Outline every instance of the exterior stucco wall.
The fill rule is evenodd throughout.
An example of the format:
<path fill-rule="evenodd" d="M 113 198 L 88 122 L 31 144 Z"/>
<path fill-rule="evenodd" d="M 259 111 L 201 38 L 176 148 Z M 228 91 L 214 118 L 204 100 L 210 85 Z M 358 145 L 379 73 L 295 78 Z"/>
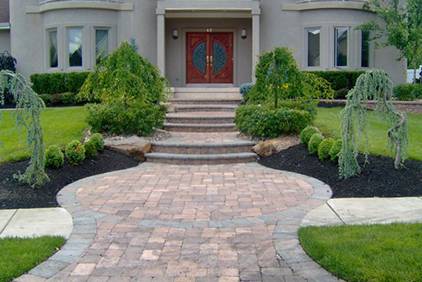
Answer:
<path fill-rule="evenodd" d="M 11 50 L 10 45 L 10 34 L 9 30 L 0 30 L 0 53 L 5 52 L 3 51 L 7 51 L 10 53 Z"/>
<path fill-rule="evenodd" d="M 193 31 L 203 31 L 207 28 L 213 28 L 214 32 L 222 31 L 233 32 L 234 38 L 234 84 L 239 85 L 242 83 L 250 81 L 252 69 L 251 67 L 252 59 L 251 47 L 252 43 L 251 36 L 251 19 L 166 19 L 166 75 L 170 82 L 174 86 L 181 86 L 185 85 L 186 77 L 186 32 Z M 179 33 L 179 39 L 172 39 L 172 29 L 177 29 Z M 241 39 L 240 35 L 242 28 L 246 29 L 248 35 L 246 39 Z"/>
<path fill-rule="evenodd" d="M 92 30 L 94 26 L 109 26 L 111 30 L 110 46 L 114 49 L 121 41 L 134 39 L 138 47 L 139 53 L 155 64 L 157 63 L 157 18 L 156 14 L 157 0 L 128 0 L 123 2 L 133 3 L 133 10 L 75 9 L 56 10 L 40 13 L 25 13 L 26 6 L 38 6 L 39 0 L 12 0 L 11 5 L 11 47 L 13 55 L 18 58 L 18 69 L 26 75 L 36 72 L 50 71 L 47 66 L 47 49 L 46 30 L 51 27 L 58 28 L 60 59 L 60 71 L 69 71 L 66 65 L 66 41 L 65 30 L 67 26 L 84 26 L 84 69 L 93 69 L 94 46 Z M 328 70 L 334 69 L 334 26 L 350 26 L 349 41 L 349 68 L 358 68 L 360 60 L 360 33 L 352 27 L 375 18 L 373 14 L 364 11 L 345 9 L 325 9 L 301 11 L 287 11 L 282 8 L 283 4 L 296 2 L 296 0 L 260 0 L 260 47 L 262 52 L 281 46 L 286 46 L 293 50 L 299 65 L 306 69 L 305 27 L 321 27 L 321 65 L 318 69 Z M 252 41 L 251 19 L 209 19 L 205 18 L 185 19 L 165 18 L 166 32 L 166 73 L 170 82 L 176 86 L 183 86 L 185 80 L 184 31 L 197 28 L 232 29 L 235 33 L 235 85 L 251 80 Z M 405 62 L 397 62 L 398 52 L 392 48 L 376 49 L 372 48 L 371 53 L 370 66 L 385 69 L 397 84 L 405 81 Z M 247 40 L 240 40 L 239 30 L 243 28 L 247 29 L 248 36 Z M 179 30 L 180 36 L 177 40 L 171 39 L 171 32 L 175 27 Z M 191 0 L 197 5 L 197 1 Z"/>

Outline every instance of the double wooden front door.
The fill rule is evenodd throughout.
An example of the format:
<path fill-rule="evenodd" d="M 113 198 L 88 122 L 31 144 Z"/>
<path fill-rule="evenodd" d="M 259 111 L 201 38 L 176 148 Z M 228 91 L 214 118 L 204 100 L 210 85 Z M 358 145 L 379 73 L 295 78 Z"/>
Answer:
<path fill-rule="evenodd" d="M 186 55 L 187 61 L 186 71 L 187 83 L 233 83 L 233 33 L 229 32 L 188 32 L 187 35 Z"/>

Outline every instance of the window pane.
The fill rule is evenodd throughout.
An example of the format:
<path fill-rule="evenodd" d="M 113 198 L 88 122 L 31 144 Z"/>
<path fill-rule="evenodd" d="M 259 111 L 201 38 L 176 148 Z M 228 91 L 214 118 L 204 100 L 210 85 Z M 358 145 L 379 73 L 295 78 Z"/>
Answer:
<path fill-rule="evenodd" d="M 320 29 L 311 29 L 313 30 L 308 30 L 307 34 L 308 46 L 308 66 L 320 66 Z"/>
<path fill-rule="evenodd" d="M 108 30 L 96 30 L 96 35 L 95 33 L 96 39 L 96 62 L 97 64 L 104 58 L 108 55 Z"/>
<path fill-rule="evenodd" d="M 335 41 L 336 39 L 335 46 L 335 60 L 336 66 L 347 66 L 348 40 L 348 28 L 344 27 L 340 28 L 336 28 L 335 31 Z"/>
<path fill-rule="evenodd" d="M 81 67 L 82 65 L 82 28 L 69 28 L 68 31 L 68 41 L 69 47 L 68 45 L 69 55 L 69 66 L 74 67 Z"/>
<path fill-rule="evenodd" d="M 369 67 L 369 32 L 367 31 L 362 31 L 361 51 L 361 66 L 364 67 Z"/>
<path fill-rule="evenodd" d="M 58 54 L 57 49 L 58 51 L 57 44 L 57 30 L 53 30 L 48 32 L 49 46 L 49 66 L 52 68 L 57 68 L 58 66 Z"/>

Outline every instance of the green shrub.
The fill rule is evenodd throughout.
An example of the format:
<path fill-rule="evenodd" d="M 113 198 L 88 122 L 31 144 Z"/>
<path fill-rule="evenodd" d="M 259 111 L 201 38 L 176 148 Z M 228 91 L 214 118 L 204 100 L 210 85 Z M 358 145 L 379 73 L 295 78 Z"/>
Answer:
<path fill-rule="evenodd" d="M 103 151 L 104 149 L 104 139 L 101 133 L 95 133 L 90 137 L 89 141 L 93 143 L 94 144 L 97 151 Z"/>
<path fill-rule="evenodd" d="M 65 150 L 66 157 L 68 161 L 71 165 L 77 165 L 82 163 L 85 158 L 85 149 L 83 144 L 76 140 L 69 142 Z"/>
<path fill-rule="evenodd" d="M 339 156 L 342 146 L 342 141 L 341 139 L 337 139 L 333 144 L 329 152 L 330 158 L 330 160 L 334 161 L 338 160 Z"/>
<path fill-rule="evenodd" d="M 356 83 L 357 78 L 365 71 L 311 71 L 311 73 L 323 78 L 330 83 L 332 89 L 336 92 L 335 97 L 337 99 L 344 99 L 348 92 L 348 91 L 352 89 Z"/>
<path fill-rule="evenodd" d="M 47 148 L 45 155 L 45 166 L 48 168 L 54 168 L 56 169 L 62 167 L 64 163 L 64 155 L 60 148 L 56 145 L 52 145 Z"/>
<path fill-rule="evenodd" d="M 244 83 L 240 85 L 240 94 L 243 96 L 241 97 L 246 97 L 253 87 L 255 85 L 252 83 Z"/>
<path fill-rule="evenodd" d="M 72 106 L 77 105 L 82 103 L 77 100 L 77 98 L 76 94 L 69 92 L 64 92 L 66 93 L 50 94 L 43 94 L 39 95 L 44 102 L 47 106 Z"/>
<path fill-rule="evenodd" d="M 315 154 L 318 152 L 318 148 L 320 144 L 323 140 L 324 138 L 322 134 L 320 133 L 316 133 L 311 136 L 311 137 L 308 144 L 308 150 L 310 154 Z"/>
<path fill-rule="evenodd" d="M 135 104 L 128 106 L 118 103 L 113 104 L 100 104 L 90 105 L 88 108 L 88 116 L 87 121 L 94 131 L 118 135 L 123 134 L 135 134 L 141 136 L 146 136 L 152 134 L 156 128 L 162 127 L 165 115 L 165 108 L 160 106 L 140 104 L 138 106 Z"/>
<path fill-rule="evenodd" d="M 73 72 L 65 73 L 61 72 L 59 73 L 44 73 L 32 74 L 30 78 L 33 85 L 32 87 L 34 91 L 40 94 L 55 94 L 69 92 L 74 93 L 78 93 L 81 87 L 84 83 L 90 72 Z"/>
<path fill-rule="evenodd" d="M 394 96 L 399 100 L 405 101 L 409 101 L 418 99 L 422 99 L 422 84 L 401 84 L 394 87 Z"/>
<path fill-rule="evenodd" d="M 94 158 L 97 154 L 97 150 L 96 145 L 91 139 L 85 143 L 84 146 L 85 150 L 85 154 L 86 158 Z"/>
<path fill-rule="evenodd" d="M 317 133 L 321 133 L 319 129 L 313 126 L 308 126 L 302 130 L 300 134 L 300 139 L 303 144 L 308 145 L 309 141 L 311 138 L 313 134 Z"/>
<path fill-rule="evenodd" d="M 329 154 L 332 147 L 335 141 L 333 138 L 326 138 L 319 144 L 318 149 L 318 158 L 322 161 L 330 158 L 330 156 Z"/>
<path fill-rule="evenodd" d="M 305 127 L 311 123 L 311 117 L 308 112 L 297 110 L 284 108 L 272 109 L 271 108 L 257 105 L 245 105 L 239 107 L 236 111 L 236 115 L 235 122 L 238 129 L 243 133 L 251 136 L 263 138 L 273 138 L 285 134 L 298 133 Z"/>

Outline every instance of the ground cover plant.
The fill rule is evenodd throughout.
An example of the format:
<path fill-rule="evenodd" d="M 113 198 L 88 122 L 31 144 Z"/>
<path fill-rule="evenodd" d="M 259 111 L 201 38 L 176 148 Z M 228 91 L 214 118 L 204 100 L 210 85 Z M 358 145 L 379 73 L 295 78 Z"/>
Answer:
<path fill-rule="evenodd" d="M 45 260 L 59 250 L 59 248 L 64 244 L 65 239 L 61 237 L 38 237 L 40 238 L 26 239 L 22 239 L 10 238 L 0 239 L 0 282 L 9 282 L 25 273 Z"/>
<path fill-rule="evenodd" d="M 26 141 L 31 155 L 30 161 L 28 166 L 23 174 L 19 173 L 14 176 L 22 183 L 28 184 L 34 187 L 40 187 L 48 181 L 48 177 L 44 170 L 45 168 L 45 150 L 43 136 L 43 131 L 41 126 L 40 117 L 41 112 L 45 105 L 36 93 L 32 89 L 29 84 L 22 75 L 6 70 L 0 71 L 0 104 L 4 104 L 4 95 L 6 89 L 12 94 L 16 105 L 16 126 L 24 128 L 27 133 Z"/>
<path fill-rule="evenodd" d="M 317 262 L 323 267 L 340 278 L 350 282 L 381 281 L 406 281 L 411 282 L 422 281 L 422 242 L 421 238 L 422 230 L 422 224 L 393 224 L 389 225 L 314 227 L 300 228 L 299 233 L 300 241 L 305 251 Z"/>
<path fill-rule="evenodd" d="M 134 47 L 125 41 L 115 52 L 110 55 L 97 66 L 94 72 L 90 74 L 81 89 L 79 94 L 79 98 L 91 101 L 101 101 L 97 104 L 93 104 L 88 107 L 88 122 L 94 132 L 102 132 L 112 134 L 136 134 L 141 136 L 153 134 L 154 129 L 162 126 L 165 114 L 165 109 L 160 103 L 164 101 L 166 97 L 166 81 L 161 76 L 157 68 L 150 63 L 145 59 L 138 55 Z"/>
<path fill-rule="evenodd" d="M 72 140 L 76 139 L 80 139 L 84 131 L 89 126 L 86 122 L 87 110 L 82 107 L 70 107 L 66 108 L 51 108 L 43 109 L 41 113 L 41 123 L 44 133 L 44 141 L 46 146 L 55 145 L 63 146 Z M 30 157 L 30 153 L 24 141 L 27 133 L 16 128 L 16 117 L 14 111 L 10 110 L 0 110 L 1 119 L 0 140 L 0 163 L 23 160 Z"/>

